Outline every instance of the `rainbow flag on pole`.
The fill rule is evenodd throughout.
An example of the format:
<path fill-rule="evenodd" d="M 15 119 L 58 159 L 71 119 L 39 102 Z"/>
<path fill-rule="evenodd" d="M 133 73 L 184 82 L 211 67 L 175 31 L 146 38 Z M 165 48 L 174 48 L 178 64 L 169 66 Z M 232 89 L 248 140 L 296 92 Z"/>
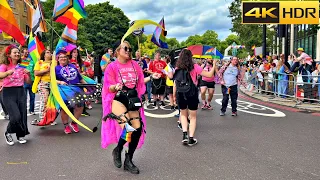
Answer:
<path fill-rule="evenodd" d="M 87 14 L 84 8 L 84 4 L 83 0 L 56 0 L 53 12 L 53 17 L 54 21 L 59 22 L 63 24 L 67 25 L 68 28 L 76 30 L 78 29 L 78 21 L 82 18 L 88 17 L 87 16 Z"/>
<path fill-rule="evenodd" d="M 40 59 L 40 55 L 43 50 L 45 49 L 43 44 L 42 43 L 37 37 L 33 37 L 32 33 L 30 33 L 28 47 L 29 55 L 30 57 L 33 61 L 35 63 Z"/>
<path fill-rule="evenodd" d="M 22 45 L 24 45 L 25 41 L 26 41 L 17 23 L 13 13 L 12 10 L 7 2 L 7 0 L 0 0 L 0 29 L 4 32 L 12 37 L 18 42 Z"/>

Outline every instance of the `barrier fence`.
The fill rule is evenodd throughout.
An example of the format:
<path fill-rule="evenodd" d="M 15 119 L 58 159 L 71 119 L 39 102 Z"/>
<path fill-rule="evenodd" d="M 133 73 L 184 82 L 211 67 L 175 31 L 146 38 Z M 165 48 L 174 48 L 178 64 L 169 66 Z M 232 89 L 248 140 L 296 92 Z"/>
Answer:
<path fill-rule="evenodd" d="M 316 103 L 320 105 L 320 75 L 316 76 L 308 75 L 302 75 L 298 74 L 298 75 L 284 73 L 264 72 L 251 71 L 243 70 L 242 75 L 243 73 L 243 78 L 241 83 L 247 90 L 251 92 L 269 95 L 269 100 L 272 101 L 273 99 L 277 101 L 292 101 L 292 100 L 296 101 L 296 104 L 299 105 L 303 103 Z M 279 96 L 281 98 L 275 98 Z"/>

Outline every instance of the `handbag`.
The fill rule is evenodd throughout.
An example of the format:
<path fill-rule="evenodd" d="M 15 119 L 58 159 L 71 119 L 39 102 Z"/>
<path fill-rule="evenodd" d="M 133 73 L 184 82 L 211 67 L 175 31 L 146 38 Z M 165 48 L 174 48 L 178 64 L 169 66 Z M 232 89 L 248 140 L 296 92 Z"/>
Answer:
<path fill-rule="evenodd" d="M 304 85 L 303 78 L 302 80 L 302 76 L 298 71 L 297 78 L 296 82 L 298 86 Z"/>

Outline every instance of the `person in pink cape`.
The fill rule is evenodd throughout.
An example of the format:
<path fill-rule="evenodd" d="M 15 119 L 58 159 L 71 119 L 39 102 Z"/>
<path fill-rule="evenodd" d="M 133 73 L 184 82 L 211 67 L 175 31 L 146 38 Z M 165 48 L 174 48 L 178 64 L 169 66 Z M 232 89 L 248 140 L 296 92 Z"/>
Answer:
<path fill-rule="evenodd" d="M 132 58 L 132 50 L 130 44 L 125 41 L 120 44 L 116 50 L 116 60 L 108 65 L 105 71 L 104 82 L 102 93 L 103 105 L 103 117 L 101 133 L 101 144 L 102 148 L 106 148 L 111 144 L 118 144 L 112 153 L 114 164 L 117 168 L 121 168 L 122 164 L 121 158 L 121 154 L 124 145 L 128 142 L 128 152 L 125 154 L 124 169 L 129 171 L 134 174 L 139 174 L 139 169 L 133 164 L 132 159 L 136 148 L 141 148 L 144 143 L 146 128 L 146 120 L 142 106 L 141 99 L 142 96 L 145 92 L 145 83 L 153 79 L 159 79 L 161 75 L 156 73 L 151 76 L 144 78 L 143 71 L 139 65 Z"/>

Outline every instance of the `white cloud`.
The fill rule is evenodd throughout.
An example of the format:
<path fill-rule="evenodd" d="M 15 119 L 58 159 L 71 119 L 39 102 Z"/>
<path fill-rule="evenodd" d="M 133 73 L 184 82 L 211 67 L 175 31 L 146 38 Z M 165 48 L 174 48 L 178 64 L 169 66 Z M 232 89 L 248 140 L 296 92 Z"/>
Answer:
<path fill-rule="evenodd" d="M 109 0 L 111 4 L 122 9 L 131 21 L 138 19 L 148 19 L 159 22 L 164 15 L 166 28 L 168 32 L 167 37 L 171 38 L 173 37 L 177 38 L 180 42 L 187 39 L 188 36 L 199 34 L 203 34 L 207 30 L 213 30 L 217 32 L 219 36 L 219 39 L 225 39 L 232 32 L 228 29 L 232 28 L 231 19 L 227 17 L 229 13 L 228 8 L 232 0 L 167 0 L 163 1 L 145 0 Z M 84 0 L 86 4 L 93 4 L 101 2 L 105 2 L 105 0 Z M 145 27 L 146 34 L 152 34 L 154 30 L 154 26 Z"/>

